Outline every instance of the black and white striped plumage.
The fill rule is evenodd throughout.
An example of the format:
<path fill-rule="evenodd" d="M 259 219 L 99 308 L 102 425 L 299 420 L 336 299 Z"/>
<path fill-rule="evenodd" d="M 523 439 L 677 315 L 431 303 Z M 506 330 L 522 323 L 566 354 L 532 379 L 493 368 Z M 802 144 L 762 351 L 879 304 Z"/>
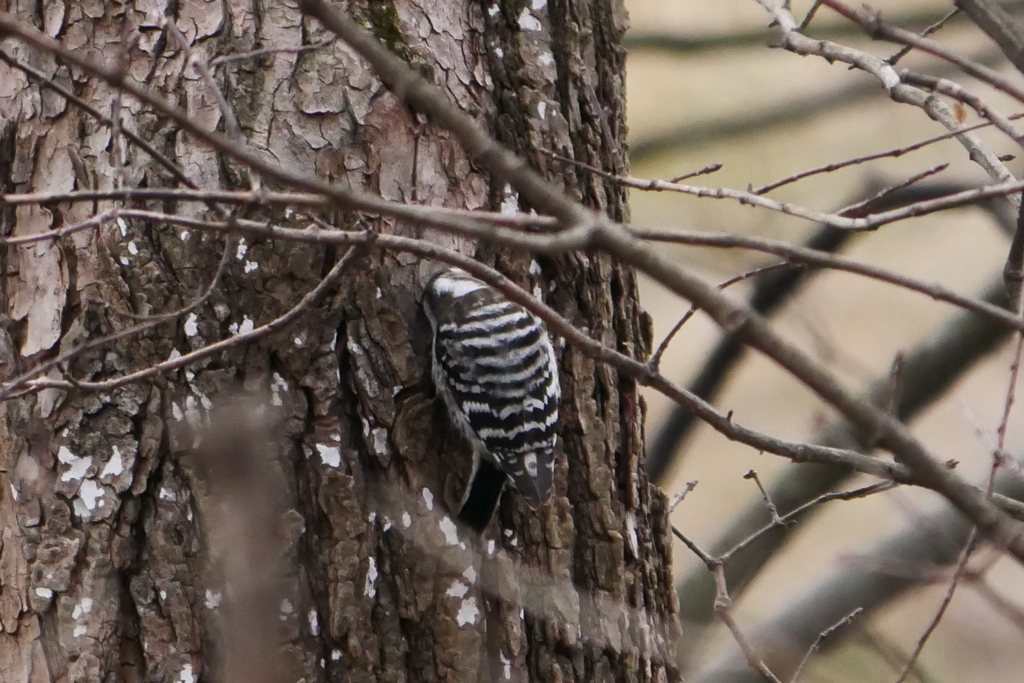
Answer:
<path fill-rule="evenodd" d="M 540 319 L 520 305 L 509 301 L 498 291 L 460 269 L 451 269 L 434 276 L 425 287 L 424 308 L 433 329 L 433 377 L 436 388 L 455 424 L 474 448 L 474 469 L 459 515 L 479 528 L 485 527 L 497 504 L 505 479 L 486 466 L 495 465 L 533 508 L 549 498 L 552 481 L 560 389 L 557 364 L 550 337 Z"/>

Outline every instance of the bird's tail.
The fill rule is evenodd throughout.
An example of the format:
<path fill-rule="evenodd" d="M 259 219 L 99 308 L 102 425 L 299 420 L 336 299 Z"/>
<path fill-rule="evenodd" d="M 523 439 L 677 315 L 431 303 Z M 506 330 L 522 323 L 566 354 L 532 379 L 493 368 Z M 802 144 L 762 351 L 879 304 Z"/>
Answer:
<path fill-rule="evenodd" d="M 507 478 L 505 474 L 486 458 L 481 458 L 469 484 L 458 513 L 458 519 L 480 533 L 487 527 L 497 508 Z"/>

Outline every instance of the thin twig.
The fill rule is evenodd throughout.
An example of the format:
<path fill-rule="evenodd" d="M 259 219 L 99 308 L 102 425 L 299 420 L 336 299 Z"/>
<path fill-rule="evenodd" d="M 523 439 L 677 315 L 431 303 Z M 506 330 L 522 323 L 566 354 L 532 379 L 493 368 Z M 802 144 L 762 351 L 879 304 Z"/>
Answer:
<path fill-rule="evenodd" d="M 762 484 L 755 470 L 751 469 L 742 477 L 745 479 L 753 480 L 755 483 L 764 501 L 771 518 L 772 525 L 780 525 L 785 524 L 780 516 L 777 508 L 765 488 Z"/>
<path fill-rule="evenodd" d="M 958 15 L 960 11 L 960 8 L 955 8 L 947 14 L 929 26 L 918 34 L 922 37 L 926 37 L 936 32 L 940 29 L 949 21 Z M 884 61 L 893 66 L 913 49 L 911 46 L 904 46 Z M 819 5 L 821 0 L 816 0 Z"/>
<path fill-rule="evenodd" d="M 869 215 L 872 208 L 883 202 L 894 193 L 912 186 L 921 181 L 942 172 L 949 167 L 949 163 L 943 163 L 912 176 L 906 180 L 894 185 L 884 188 L 871 197 L 863 200 L 837 211 L 838 215 L 851 216 L 858 216 Z"/>
<path fill-rule="evenodd" d="M 839 0 L 822 0 L 823 3 L 843 16 L 859 24 L 870 37 L 903 44 L 945 60 L 955 65 L 967 74 L 973 76 L 1010 96 L 1024 104 L 1024 90 L 1020 87 L 994 70 L 957 54 L 935 41 L 882 21 L 878 13 L 866 9 L 856 10 L 849 7 Z"/>
<path fill-rule="evenodd" d="M 670 343 L 683 326 L 699 309 L 692 305 L 670 331 L 655 351 L 648 363 L 653 371 L 658 371 L 661 360 Z M 718 284 L 719 289 L 724 289 L 732 285 L 758 275 L 785 267 L 795 267 L 795 263 L 784 262 L 766 265 L 738 275 Z"/>
<path fill-rule="evenodd" d="M 242 131 L 234 112 L 203 59 L 192 51 L 191 45 L 174 21 L 166 19 L 163 23 L 163 29 L 172 35 L 183 51 L 186 64 L 191 64 L 199 75 L 217 104 L 222 116 L 228 136 L 234 141 L 238 142 L 243 140 Z"/>
<path fill-rule="evenodd" d="M 21 71 L 36 81 L 40 86 L 54 91 L 76 106 L 84 111 L 104 125 L 113 126 L 115 122 L 112 118 L 106 116 L 70 91 L 32 67 L 10 56 L 4 51 L 0 49 L 0 60 L 12 67 Z M 180 182 L 198 191 L 198 186 L 193 183 L 181 168 L 147 141 L 128 129 L 121 126 L 122 133 L 134 144 L 142 149 L 175 177 Z"/>
<path fill-rule="evenodd" d="M 924 647 L 942 619 L 951 602 L 959 583 L 965 572 L 968 560 L 977 538 L 977 526 L 973 526 L 959 558 L 956 569 L 942 603 L 909 657 L 895 683 L 903 683 L 914 669 Z"/>
<path fill-rule="evenodd" d="M 336 39 L 333 36 L 318 43 L 310 45 L 304 45 L 292 48 L 270 48 L 251 51 L 220 56 L 210 61 L 210 67 L 214 69 L 222 65 L 232 62 L 237 61 L 257 59 L 266 56 L 278 54 L 301 54 L 306 52 L 315 51 L 328 47 L 334 43 Z"/>
<path fill-rule="evenodd" d="M 862 156 L 800 172 L 777 181 L 752 190 L 756 194 L 764 194 L 778 188 L 818 174 L 833 172 L 840 169 L 884 158 L 896 158 L 939 142 L 951 139 L 965 132 L 969 132 L 992 126 L 992 122 L 985 121 L 964 128 L 937 136 L 931 137 L 908 146 Z M 1010 121 L 1024 118 L 1024 113 L 1017 113 L 1007 117 Z"/>
<path fill-rule="evenodd" d="M 820 647 L 823 641 L 829 637 L 837 630 L 842 627 L 850 624 L 864 609 L 858 607 L 838 621 L 821 632 L 808 650 L 798 666 L 791 679 L 791 683 L 798 683 L 806 665 L 812 656 Z"/>
<path fill-rule="evenodd" d="M 699 170 L 671 178 L 668 182 L 675 183 L 680 182 L 683 180 L 713 173 L 714 173 L 722 169 L 722 163 L 713 163 Z M 543 154 L 550 156 L 554 156 L 554 154 L 548 150 L 540 149 L 539 151 Z"/>
<path fill-rule="evenodd" d="M 682 490 L 673 496 L 668 508 L 668 514 L 671 515 L 674 511 L 683 501 L 689 493 L 695 488 L 699 481 L 695 479 L 687 482 Z"/>
<path fill-rule="evenodd" d="M 781 39 L 782 47 L 798 55 L 816 55 L 830 62 L 840 62 L 864 71 L 877 79 L 893 101 L 918 107 L 934 120 L 956 134 L 956 138 L 969 153 L 971 160 L 978 164 L 997 182 L 1002 183 L 1010 180 L 1014 177 L 1006 167 L 1001 158 L 972 133 L 966 130 L 952 110 L 941 99 L 900 81 L 899 75 L 891 65 L 878 57 L 862 50 L 857 50 L 825 40 L 813 40 L 796 31 L 797 23 L 785 4 L 777 0 L 757 0 L 772 16 L 782 33 Z M 1015 208 L 1020 206 L 1020 197 L 1011 197 L 1010 201 Z M 824 4 L 835 7 L 836 3 L 832 0 L 823 0 Z M 905 31 L 916 41 L 926 41 L 909 32 Z"/>
<path fill-rule="evenodd" d="M 812 509 L 825 503 L 836 500 L 846 501 L 863 498 L 890 490 L 895 487 L 895 483 L 891 481 L 886 481 L 848 491 L 832 492 L 822 494 L 798 507 L 786 514 L 773 519 L 766 525 L 754 532 L 720 555 L 718 559 L 724 564 L 729 562 L 735 556 L 762 536 L 775 528 L 788 526 L 794 523 L 799 516 Z"/>
<path fill-rule="evenodd" d="M 91 391 L 105 391 L 136 382 L 187 366 L 216 353 L 257 340 L 285 327 L 314 305 L 340 278 L 346 268 L 354 261 L 358 246 L 352 246 L 327 274 L 288 311 L 272 321 L 254 329 L 208 345 L 191 352 L 114 379 L 97 382 L 35 380 L 29 382 L 19 377 L 6 383 L 0 394 L 0 403 L 14 396 L 13 391 L 26 383 L 32 391 L 42 388 L 77 389 Z M 162 322 L 158 320 L 118 333 L 115 339 L 145 329 Z M 102 338 L 87 346 L 94 347 L 110 341 L 110 338 Z"/>
<path fill-rule="evenodd" d="M 821 6 L 821 0 L 814 0 L 811 6 L 808 10 L 804 18 L 800 23 L 797 29 L 800 33 L 804 33 L 807 29 Z"/>
<path fill-rule="evenodd" d="M 826 213 L 787 202 L 770 199 L 754 192 L 721 187 L 713 188 L 679 184 L 657 179 L 638 178 L 630 175 L 618 176 L 580 161 L 556 155 L 551 156 L 556 159 L 615 182 L 622 186 L 640 190 L 679 193 L 697 197 L 734 200 L 744 205 L 751 205 L 840 229 L 854 231 L 873 230 L 887 224 L 913 217 L 917 217 L 943 210 L 961 207 L 979 200 L 999 196 L 1008 198 L 1024 189 L 1024 181 L 1013 179 L 996 185 L 964 191 L 933 200 L 922 201 L 908 206 L 872 214 L 862 217 L 848 217 L 832 213 Z M 1016 204 L 1020 203 L 1020 197 L 1014 197 Z"/>
<path fill-rule="evenodd" d="M 718 561 L 709 554 L 700 548 L 695 542 L 690 539 L 676 526 L 672 525 L 672 531 L 675 536 L 708 567 L 711 571 L 717 566 Z"/>
<path fill-rule="evenodd" d="M 727 233 L 714 233 L 622 226 L 640 239 L 708 247 L 747 249 L 772 254 L 796 263 L 845 271 L 915 291 L 935 299 L 984 315 L 1012 328 L 1024 330 L 1024 319 L 1000 307 L 981 300 L 956 294 L 939 285 L 931 285 L 897 273 L 815 249 L 793 246 L 788 243 Z M 552 254 L 571 248 L 577 236 L 560 233 L 556 235 L 535 235 L 524 232 L 532 227 L 551 228 L 557 226 L 552 218 L 524 214 L 508 215 L 498 213 L 406 205 L 406 219 L 442 229 L 446 226 L 456 232 L 488 237 L 500 244 Z M 327 209 L 331 200 L 310 193 L 211 191 L 139 188 L 133 190 L 19 194 L 0 195 L 0 204 L 21 204 L 114 199 L 196 201 L 241 204 L 291 206 L 312 209 Z M 63 233 L 54 231 L 20 238 L 0 239 L 0 244 L 41 241 Z M 165 214 L 143 213 L 134 215 L 154 219 Z M 492 225 L 515 229 L 501 232 L 492 230 Z M 445 223 L 448 218 L 460 221 L 456 226 Z M 283 239 L 292 239 L 285 233 L 281 233 Z"/>
<path fill-rule="evenodd" d="M 721 621 L 726 625 L 740 649 L 749 667 L 770 683 L 782 683 L 768 667 L 742 632 L 732 615 L 731 610 L 732 601 L 729 597 L 727 590 L 724 568 L 720 563 L 714 566 L 714 574 L 716 585 L 715 611 Z"/>
<path fill-rule="evenodd" d="M 1005 440 L 1015 396 L 1024 345 L 1024 332 L 1017 332 L 1001 419 L 997 431 L 997 443 L 992 455 L 992 462 L 984 494 L 991 499 L 997 474 L 1002 464 L 1005 450 Z M 968 561 L 977 541 L 979 529 L 975 524 L 971 530 L 957 563 L 953 576 L 942 603 L 912 652 L 896 683 L 903 683 L 915 665 L 929 639 L 941 621 L 949 606 L 960 582 L 967 570 Z M 1018 224 L 1004 270 L 1011 307 L 1019 314 L 1024 307 L 1020 278 L 1024 273 L 1024 251 L 1021 247 L 1024 242 L 1024 205 L 1018 215 Z"/>

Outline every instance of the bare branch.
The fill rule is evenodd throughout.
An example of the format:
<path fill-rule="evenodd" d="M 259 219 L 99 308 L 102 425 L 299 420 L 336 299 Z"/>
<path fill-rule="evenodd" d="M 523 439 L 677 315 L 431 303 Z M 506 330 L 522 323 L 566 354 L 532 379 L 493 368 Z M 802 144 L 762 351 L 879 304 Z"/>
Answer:
<path fill-rule="evenodd" d="M 254 341 L 284 328 L 320 300 L 327 291 L 337 284 L 345 270 L 355 260 L 356 246 L 351 246 L 348 251 L 321 280 L 316 287 L 306 293 L 298 303 L 281 316 L 264 325 L 157 364 L 129 374 L 109 380 L 96 382 L 76 381 L 35 380 L 27 379 L 24 375 L 4 384 L 0 394 L 0 402 L 4 401 L 19 395 L 16 391 L 26 385 L 30 391 L 46 388 L 53 388 L 67 390 L 106 391 L 184 367 L 216 353 Z M 117 338 L 159 323 L 161 319 L 118 334 Z M 42 374 L 43 365 L 27 373 L 34 377 Z M 110 339 L 100 339 L 93 343 L 97 345 Z M 366 242 L 372 242 L 372 234 Z"/>
<path fill-rule="evenodd" d="M 889 63 L 864 51 L 856 50 L 827 41 L 813 40 L 799 33 L 797 24 L 788 9 L 788 3 L 783 3 L 778 0 L 757 0 L 773 17 L 782 32 L 782 46 L 798 55 L 817 55 L 831 62 L 838 61 L 871 74 L 880 82 L 894 101 L 913 105 L 921 109 L 929 116 L 956 134 L 956 138 L 968 151 L 972 160 L 979 164 L 998 183 L 1008 182 L 1013 176 L 997 155 L 963 127 L 948 106 L 940 100 L 918 89 L 901 82 L 899 75 Z M 908 31 L 902 31 L 915 42 L 907 42 L 919 48 L 923 39 Z M 1009 199 L 1017 209 L 1020 205 L 1020 197 L 1014 197 Z M 836 8 L 834 0 L 823 0 L 823 4 Z"/>
<path fill-rule="evenodd" d="M 672 340 L 685 324 L 699 309 L 692 305 L 669 332 L 652 355 L 648 363 L 652 370 L 657 372 L 659 368 L 661 359 Z M 719 289 L 724 289 L 732 285 L 764 273 L 776 270 L 783 267 L 793 267 L 788 262 L 770 264 L 750 271 L 728 279 L 718 285 Z"/>
<path fill-rule="evenodd" d="M 1019 101 L 1024 103 L 1024 90 L 994 70 L 958 55 L 935 41 L 882 21 L 878 13 L 866 9 L 856 10 L 848 7 L 839 0 L 822 0 L 824 4 L 862 27 L 868 35 L 875 39 L 881 39 L 909 46 L 945 60 L 957 66 L 965 73 L 975 77 Z"/>
<path fill-rule="evenodd" d="M 812 176 L 824 173 L 830 173 L 851 166 L 889 157 L 896 158 L 927 146 L 953 138 L 961 132 L 968 132 L 991 126 L 993 122 L 985 121 L 962 129 L 926 139 L 908 146 L 862 156 L 840 162 L 831 163 L 824 166 L 800 172 L 753 190 L 754 194 L 764 194 L 778 188 Z M 1024 113 L 1018 113 L 1007 117 L 1010 121 L 1024 118 Z"/>
<path fill-rule="evenodd" d="M 791 683 L 798 683 L 805 667 L 812 655 L 820 649 L 821 643 L 837 630 L 848 625 L 863 611 L 862 608 L 856 608 L 834 624 L 822 631 L 808 650 L 804 658 L 798 666 L 791 680 Z"/>
<path fill-rule="evenodd" d="M 954 0 L 954 4 L 990 37 L 994 40 L 1006 56 L 1019 72 L 1024 73 L 1024 33 L 1019 20 L 1007 13 L 1003 7 L 1008 3 L 999 4 L 990 0 Z"/>
<path fill-rule="evenodd" d="M 960 9 L 954 9 L 927 27 L 918 34 L 924 37 L 931 35 L 936 32 L 960 14 Z M 891 65 L 895 65 L 901 59 L 909 53 L 913 48 L 909 46 L 904 46 L 885 60 Z"/>

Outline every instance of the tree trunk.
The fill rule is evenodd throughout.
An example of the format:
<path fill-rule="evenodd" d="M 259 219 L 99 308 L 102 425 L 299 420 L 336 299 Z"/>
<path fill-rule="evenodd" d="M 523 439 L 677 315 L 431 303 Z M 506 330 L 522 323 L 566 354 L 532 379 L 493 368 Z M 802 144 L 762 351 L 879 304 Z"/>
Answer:
<path fill-rule="evenodd" d="M 250 649 L 250 676 L 265 676 L 254 662 L 284 663 L 287 681 L 678 680 L 674 659 L 677 632 L 666 503 L 643 469 L 643 406 L 634 382 L 566 347 L 560 353 L 562 458 L 551 503 L 534 512 L 509 492 L 483 538 L 454 527 L 447 512 L 464 483 L 469 451 L 447 431 L 429 380 L 429 328 L 418 304 L 429 265 L 409 256 L 370 249 L 360 253 L 327 298 L 283 331 L 213 354 L 187 367 L 102 391 L 42 389 L 0 403 L 0 461 L 9 483 L 0 494 L 0 671 L 5 682 L 246 680 L 232 664 L 232 628 L 246 627 L 246 600 L 274 598 L 270 622 L 248 622 L 284 625 L 281 654 Z M 305 50 L 332 37 L 286 3 L 153 3 L 128 9 L 116 3 L 10 4 L 18 19 L 103 63 L 116 64 L 208 129 L 232 130 L 232 111 L 245 143 L 279 163 L 395 200 L 434 206 L 530 210 L 473 163 L 449 135 L 404 106 L 347 46 L 339 42 Z M 289 310 L 341 257 L 320 246 L 235 238 L 112 214 L 99 228 L 3 249 L 2 297 L 7 323 L 0 330 L 0 370 L 6 380 L 77 348 L 82 350 L 45 376 L 105 382 L 265 324 Z M 623 9 L 619 0 L 485 3 L 368 0 L 346 7 L 374 34 L 568 193 L 620 220 L 626 217 L 625 192 L 610 183 L 540 155 L 541 148 L 610 170 L 624 170 Z M 0 176 L 6 193 L 63 192 L 91 189 L 181 187 L 183 182 L 122 134 L 17 68 L 0 65 Z M 639 358 L 649 352 L 649 326 L 638 304 L 634 275 L 605 256 L 581 253 L 541 261 L 383 218 L 342 214 L 330 218 L 339 227 L 427 237 L 494 264 L 606 344 Z M 1 49 L 149 141 L 201 189 L 261 188 L 259 176 L 206 146 L 146 106 L 47 54 L 8 38 Z M 309 226 L 306 215 L 251 205 L 235 208 L 194 202 L 64 202 L 1 207 L 3 236 L 23 237 L 73 225 L 128 205 L 207 219 L 217 212 Z M 140 325 L 138 316 L 181 314 L 99 346 L 82 344 Z M 260 593 L 261 560 L 285 572 L 285 580 Z M 269 550 L 254 538 L 269 525 L 282 533 Z M 263 520 L 269 499 L 286 507 Z"/>

